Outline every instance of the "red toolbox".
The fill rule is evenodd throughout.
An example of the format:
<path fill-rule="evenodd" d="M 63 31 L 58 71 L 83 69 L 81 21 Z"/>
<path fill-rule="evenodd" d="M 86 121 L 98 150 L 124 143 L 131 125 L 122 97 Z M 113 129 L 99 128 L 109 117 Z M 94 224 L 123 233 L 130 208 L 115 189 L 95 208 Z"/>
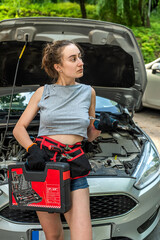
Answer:
<path fill-rule="evenodd" d="M 70 171 L 68 163 L 58 162 L 47 162 L 44 171 L 30 171 L 26 169 L 25 163 L 18 163 L 13 165 L 9 165 L 9 204 L 10 208 L 17 209 L 42 211 L 63 213 L 68 211 L 71 207 L 70 192 Z"/>

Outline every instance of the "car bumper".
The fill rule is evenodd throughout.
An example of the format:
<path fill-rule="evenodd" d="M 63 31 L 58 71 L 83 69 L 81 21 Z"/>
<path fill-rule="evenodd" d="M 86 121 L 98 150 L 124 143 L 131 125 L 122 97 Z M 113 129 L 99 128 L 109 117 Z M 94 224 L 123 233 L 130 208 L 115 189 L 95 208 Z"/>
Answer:
<path fill-rule="evenodd" d="M 148 236 L 154 229 L 158 223 L 160 219 L 160 213 L 159 209 L 160 203 L 160 194 L 156 194 L 160 192 L 160 181 L 159 177 L 149 185 L 142 190 L 138 190 L 132 186 L 136 180 L 132 179 L 120 179 L 116 182 L 115 178 L 115 184 L 113 183 L 113 179 L 108 179 L 108 187 L 108 192 L 113 193 L 124 192 L 129 195 L 133 197 L 137 202 L 136 206 L 129 212 L 120 216 L 113 218 L 102 220 L 101 219 L 101 223 L 113 223 L 112 233 L 112 237 L 125 237 L 129 239 L 135 240 L 141 240 Z M 102 180 L 98 182 L 99 179 L 95 179 L 90 188 L 90 191 L 93 193 L 98 186 L 99 188 L 99 192 L 104 190 L 103 188 L 106 184 Z M 109 191 L 110 185 L 113 189 Z M 105 191 L 107 192 L 107 188 Z M 112 181 L 112 186 L 111 183 Z"/>
<path fill-rule="evenodd" d="M 117 194 L 122 193 L 133 198 L 136 202 L 136 206 L 131 210 L 124 214 L 118 216 L 98 219 L 98 220 L 92 218 L 93 240 L 109 239 L 109 236 L 114 237 L 125 237 L 132 240 L 141 240 L 148 236 L 151 233 L 158 223 L 160 219 L 160 213 L 159 209 L 160 201 L 160 194 L 156 193 L 160 191 L 159 177 L 147 187 L 140 191 L 134 188 L 133 185 L 135 181 L 134 179 L 124 178 L 116 180 L 116 178 L 90 178 L 89 176 L 88 180 L 90 187 L 90 195 Z M 12 240 L 34 240 L 32 236 L 32 230 L 40 230 L 41 228 L 40 224 L 17 223 L 0 216 L 0 235 L 4 240 L 8 240 L 12 237 Z M 68 226 L 64 223 L 65 240 L 69 240 L 70 239 Z M 40 232 L 39 236 L 36 240 L 40 240 L 45 239 L 42 232 Z M 103 206 L 101 206 L 101 211 L 104 211 Z"/>

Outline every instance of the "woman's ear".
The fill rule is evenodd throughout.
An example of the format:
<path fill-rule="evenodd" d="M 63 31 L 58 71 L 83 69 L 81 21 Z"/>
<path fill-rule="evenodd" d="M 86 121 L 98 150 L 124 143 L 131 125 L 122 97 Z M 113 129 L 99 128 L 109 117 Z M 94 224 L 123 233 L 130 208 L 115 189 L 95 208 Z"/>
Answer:
<path fill-rule="evenodd" d="M 57 72 L 61 72 L 61 68 L 60 68 L 59 64 L 54 64 L 54 67 Z"/>

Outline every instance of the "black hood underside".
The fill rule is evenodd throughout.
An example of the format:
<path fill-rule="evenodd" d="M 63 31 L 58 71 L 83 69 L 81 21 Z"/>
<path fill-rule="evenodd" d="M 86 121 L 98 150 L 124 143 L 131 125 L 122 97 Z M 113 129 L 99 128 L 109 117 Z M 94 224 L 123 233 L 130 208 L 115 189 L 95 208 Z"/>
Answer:
<path fill-rule="evenodd" d="M 1 89 L 0 93 L 1 95 L 7 90 L 4 88 L 12 87 L 13 83 L 18 59 L 25 43 L 27 40 L 27 46 L 20 61 L 15 87 L 24 87 L 34 85 L 38 85 L 38 86 L 53 82 L 41 68 L 42 50 L 46 43 L 64 39 L 75 41 L 83 48 L 85 54 L 83 59 L 84 63 L 84 76 L 78 80 L 81 82 L 90 85 L 96 90 L 97 95 L 108 98 L 117 102 L 128 109 L 132 109 L 140 104 L 146 84 L 146 73 L 143 58 L 135 38 L 131 30 L 121 25 L 99 21 L 83 19 L 42 17 L 44 18 L 24 18 L 5 20 L 0 22 L 0 85 Z"/>
<path fill-rule="evenodd" d="M 84 51 L 84 76 L 79 80 L 80 82 L 94 86 L 109 87 L 121 87 L 128 88 L 134 85 L 135 81 L 133 61 L 132 57 L 128 54 L 121 48 L 117 46 L 106 45 L 98 46 L 85 43 L 80 44 Z M 22 58 L 19 66 L 18 73 L 16 81 L 16 86 L 29 85 L 35 84 L 36 85 L 43 85 L 46 83 L 50 83 L 54 80 L 52 78 L 51 80 L 41 68 L 42 50 L 45 45 L 45 42 L 31 42 L 33 43 L 28 43 L 26 49 Z M 18 42 L 2 42 L 0 45 L 0 49 L 1 53 L 0 58 L 1 65 L 0 66 L 0 87 L 12 87 L 18 58 L 20 54 L 23 47 L 24 43 Z"/>

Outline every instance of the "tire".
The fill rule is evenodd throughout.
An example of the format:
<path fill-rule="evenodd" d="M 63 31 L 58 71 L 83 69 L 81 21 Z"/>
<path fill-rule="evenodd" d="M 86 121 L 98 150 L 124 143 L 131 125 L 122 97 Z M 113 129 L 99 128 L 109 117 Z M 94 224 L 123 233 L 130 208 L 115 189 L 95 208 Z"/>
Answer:
<path fill-rule="evenodd" d="M 136 109 L 135 110 L 136 113 L 141 112 L 143 109 L 142 100 L 138 108 Z"/>

